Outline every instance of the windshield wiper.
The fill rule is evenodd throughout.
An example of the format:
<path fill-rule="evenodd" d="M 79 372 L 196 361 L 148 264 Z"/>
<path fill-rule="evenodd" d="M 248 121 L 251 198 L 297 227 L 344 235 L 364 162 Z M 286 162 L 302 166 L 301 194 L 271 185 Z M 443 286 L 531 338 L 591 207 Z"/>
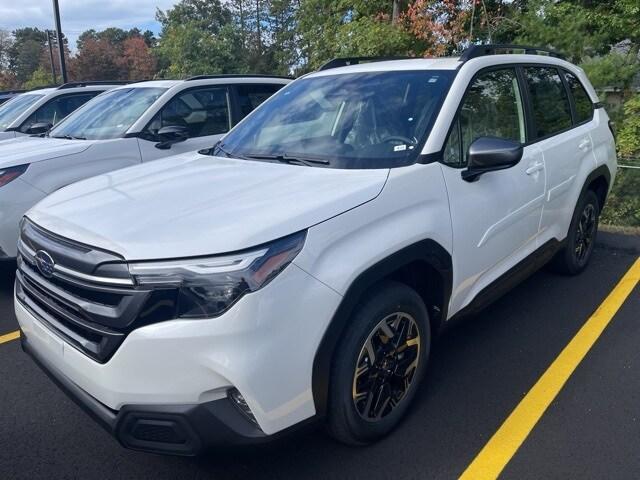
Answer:
<path fill-rule="evenodd" d="M 265 154 L 248 154 L 244 156 L 249 159 L 264 160 L 271 160 L 289 164 L 297 163 L 308 166 L 321 165 L 330 165 L 330 160 L 312 158 L 288 155 L 288 154 L 273 155 Z"/>
<path fill-rule="evenodd" d="M 219 152 L 223 153 L 226 157 L 230 158 L 243 159 L 247 159 L 244 157 L 239 155 L 233 154 L 229 152 L 222 147 L 222 144 L 220 140 L 219 142 L 214 145 L 209 151 L 209 155 L 214 156 L 216 156 L 218 151 Z"/>
<path fill-rule="evenodd" d="M 60 136 L 50 136 L 50 138 L 62 139 L 73 140 L 86 140 L 86 138 L 85 137 L 73 136 L 67 135 L 64 135 Z"/>

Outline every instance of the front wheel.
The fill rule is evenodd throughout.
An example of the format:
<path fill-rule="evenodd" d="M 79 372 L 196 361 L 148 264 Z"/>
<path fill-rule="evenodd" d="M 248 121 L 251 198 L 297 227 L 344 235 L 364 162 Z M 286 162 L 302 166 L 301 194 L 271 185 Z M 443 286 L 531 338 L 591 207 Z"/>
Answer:
<path fill-rule="evenodd" d="M 349 327 L 339 347 L 333 368 L 330 389 L 328 424 L 329 433 L 338 440 L 348 444 L 361 445 L 372 442 L 388 434 L 400 421 L 411 403 L 426 367 L 430 346 L 430 331 L 427 310 L 420 296 L 406 285 L 395 282 L 385 282 L 372 290 L 356 310 Z"/>
<path fill-rule="evenodd" d="M 579 201 L 573 216 L 567 238 L 567 245 L 556 255 L 551 264 L 554 270 L 560 273 L 571 275 L 575 275 L 583 271 L 590 261 L 594 247 L 598 228 L 600 209 L 598 198 L 594 192 L 589 189 Z"/>

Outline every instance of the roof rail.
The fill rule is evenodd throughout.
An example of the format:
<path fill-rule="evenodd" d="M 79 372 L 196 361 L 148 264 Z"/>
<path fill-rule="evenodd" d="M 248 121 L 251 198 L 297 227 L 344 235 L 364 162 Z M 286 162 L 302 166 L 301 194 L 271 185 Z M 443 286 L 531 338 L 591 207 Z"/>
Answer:
<path fill-rule="evenodd" d="M 28 90 L 20 89 L 14 89 L 12 90 L 6 90 L 0 91 L 0 95 L 5 94 L 17 94 L 26 92 Z"/>
<path fill-rule="evenodd" d="M 393 56 L 388 56 L 386 57 L 352 57 L 336 58 L 329 61 L 321 66 L 318 70 L 321 71 L 330 69 L 359 64 L 385 61 L 394 60 L 400 60 L 409 59 L 413 57 Z"/>
<path fill-rule="evenodd" d="M 84 87 L 89 86 L 112 85 L 123 85 L 128 84 L 133 82 L 126 80 L 128 81 L 83 81 L 69 82 L 57 87 L 59 90 L 71 88 Z"/>
<path fill-rule="evenodd" d="M 199 75 L 191 77 L 185 79 L 185 81 L 189 81 L 209 79 L 214 79 L 237 78 L 257 78 L 286 79 L 290 80 L 294 77 L 286 76 L 271 75 L 261 74 L 219 74 L 215 75 Z"/>
<path fill-rule="evenodd" d="M 489 44 L 485 45 L 473 45 L 464 50 L 459 58 L 461 62 L 465 62 L 474 58 L 491 55 L 502 54 L 527 54 L 547 56 L 563 59 L 566 59 L 563 55 L 557 52 L 544 48 L 518 45 L 502 44 Z"/>

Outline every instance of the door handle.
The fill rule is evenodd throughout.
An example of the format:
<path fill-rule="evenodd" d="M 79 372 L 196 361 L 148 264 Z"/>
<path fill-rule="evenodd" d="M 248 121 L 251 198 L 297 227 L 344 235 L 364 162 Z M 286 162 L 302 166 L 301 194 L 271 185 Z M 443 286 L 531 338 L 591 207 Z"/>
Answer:
<path fill-rule="evenodd" d="M 578 148 L 581 150 L 585 151 L 589 149 L 591 145 L 591 141 L 589 139 L 585 138 L 579 143 Z"/>
<path fill-rule="evenodd" d="M 542 162 L 533 162 L 535 163 L 530 164 L 526 170 L 525 169 L 525 173 L 528 175 L 532 175 L 539 171 L 543 170 L 544 168 L 544 163 Z"/>

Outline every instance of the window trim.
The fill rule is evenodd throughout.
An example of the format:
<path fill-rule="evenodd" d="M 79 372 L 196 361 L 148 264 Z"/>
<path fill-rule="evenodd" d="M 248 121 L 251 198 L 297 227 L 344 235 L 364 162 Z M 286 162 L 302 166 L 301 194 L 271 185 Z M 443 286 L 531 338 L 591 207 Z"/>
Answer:
<path fill-rule="evenodd" d="M 437 152 L 437 161 L 443 165 L 458 170 L 466 169 L 469 165 L 454 166 L 444 162 L 444 152 L 453 128 L 457 124 L 460 129 L 459 117 L 462 107 L 470 89 L 476 79 L 487 72 L 510 69 L 514 71 L 518 83 L 518 87 L 524 112 L 525 128 L 525 142 L 522 147 L 527 145 L 530 138 L 530 130 L 532 127 L 529 116 L 530 110 L 527 103 L 528 97 L 523 87 L 518 69 L 519 64 L 506 64 L 492 65 L 481 69 L 476 72 L 468 83 L 462 96 L 461 97 L 451 124 L 448 130 L 440 152 Z M 462 141 L 459 146 L 460 156 L 462 159 Z M 460 132 L 460 139 L 462 140 L 461 131 Z"/>
<path fill-rule="evenodd" d="M 583 84 L 580 80 L 577 75 L 570 71 L 564 68 L 558 67 L 562 74 L 561 77 L 565 86 L 565 88 L 568 93 L 572 110 L 573 120 L 573 126 L 579 126 L 584 125 L 590 122 L 594 119 L 596 106 L 589 96 L 587 91 Z M 588 119 L 584 120 L 580 122 L 577 121 L 577 110 L 573 93 L 572 93 L 565 75 L 567 74 L 572 75 L 577 81 L 589 100 L 591 107 L 591 113 Z"/>
<path fill-rule="evenodd" d="M 234 103 L 231 93 L 231 85 L 225 83 L 223 84 L 214 84 L 197 86 L 184 89 L 177 92 L 163 103 L 163 104 L 151 117 L 145 126 L 138 132 L 124 135 L 128 137 L 134 136 L 143 140 L 154 142 L 160 141 L 157 139 L 152 140 L 146 135 L 149 127 L 154 120 L 171 101 L 184 94 L 192 91 L 212 89 L 213 88 L 225 89 L 228 108 L 228 122 L 229 130 L 226 132 L 218 134 L 204 135 L 197 137 L 187 137 L 187 141 L 191 139 L 217 135 L 224 135 L 232 129 L 234 124 L 232 119 L 233 115 Z"/>
<path fill-rule="evenodd" d="M 17 131 L 23 133 L 22 129 L 30 118 L 40 110 L 46 107 L 52 103 L 60 100 L 66 98 L 70 98 L 76 96 L 82 96 L 90 94 L 95 93 L 90 99 L 85 102 L 85 104 L 105 91 L 89 91 L 87 92 L 75 92 L 59 95 L 55 97 L 48 100 L 34 110 L 23 120 L 19 126 L 13 128 L 12 130 Z M 65 116 L 57 123 L 60 123 L 67 116 Z M 78 107 L 78 108 L 82 107 L 84 104 Z M 70 115 L 74 112 L 70 112 L 69 115 Z"/>
<path fill-rule="evenodd" d="M 555 70 L 558 75 L 559 76 L 568 100 L 570 108 L 571 123 L 569 127 L 563 129 L 541 137 L 533 139 L 528 138 L 526 146 L 534 144 L 538 142 L 546 140 L 560 134 L 567 132 L 576 127 L 572 99 L 564 78 L 560 71 L 560 68 L 554 65 L 539 64 L 533 67 L 537 66 L 540 68 L 547 68 Z M 532 131 L 534 131 L 535 123 L 533 115 L 533 107 L 532 100 L 529 94 L 528 87 L 527 85 L 527 94 L 529 102 L 528 106 L 531 113 L 532 127 Z M 526 80 L 526 76 L 524 72 L 525 67 L 530 69 L 531 65 L 523 65 L 522 67 L 523 80 Z"/>
<path fill-rule="evenodd" d="M 524 68 L 529 67 L 552 68 L 570 73 L 576 77 L 584 89 L 584 85 L 577 75 L 564 67 L 552 64 L 542 63 L 526 63 L 508 63 L 492 65 L 481 69 L 476 72 L 468 83 L 456 109 L 456 112 L 450 125 L 441 148 L 439 151 L 428 154 L 421 154 L 419 163 L 429 163 L 436 162 L 453 169 L 461 170 L 468 167 L 464 166 L 458 167 L 447 164 L 443 162 L 445 148 L 452 130 L 458 119 L 461 108 L 471 85 L 479 75 L 488 71 L 510 68 L 515 68 L 517 72 L 520 92 L 523 99 L 523 105 L 525 109 L 525 114 L 526 142 L 522 145 L 524 149 L 529 146 L 561 134 L 566 133 L 577 127 L 585 125 L 593 120 L 595 116 L 595 110 L 602 107 L 599 103 L 592 103 L 592 115 L 589 120 L 579 123 L 574 123 L 573 110 L 572 111 L 572 123 L 570 127 L 546 136 L 535 139 L 532 139 L 533 128 L 534 124 L 532 116 L 533 115 L 528 88 L 524 88 L 526 85 L 526 79 L 524 75 Z M 560 75 L 571 105 L 573 101 L 573 97 L 565 83 L 564 74 Z"/>

